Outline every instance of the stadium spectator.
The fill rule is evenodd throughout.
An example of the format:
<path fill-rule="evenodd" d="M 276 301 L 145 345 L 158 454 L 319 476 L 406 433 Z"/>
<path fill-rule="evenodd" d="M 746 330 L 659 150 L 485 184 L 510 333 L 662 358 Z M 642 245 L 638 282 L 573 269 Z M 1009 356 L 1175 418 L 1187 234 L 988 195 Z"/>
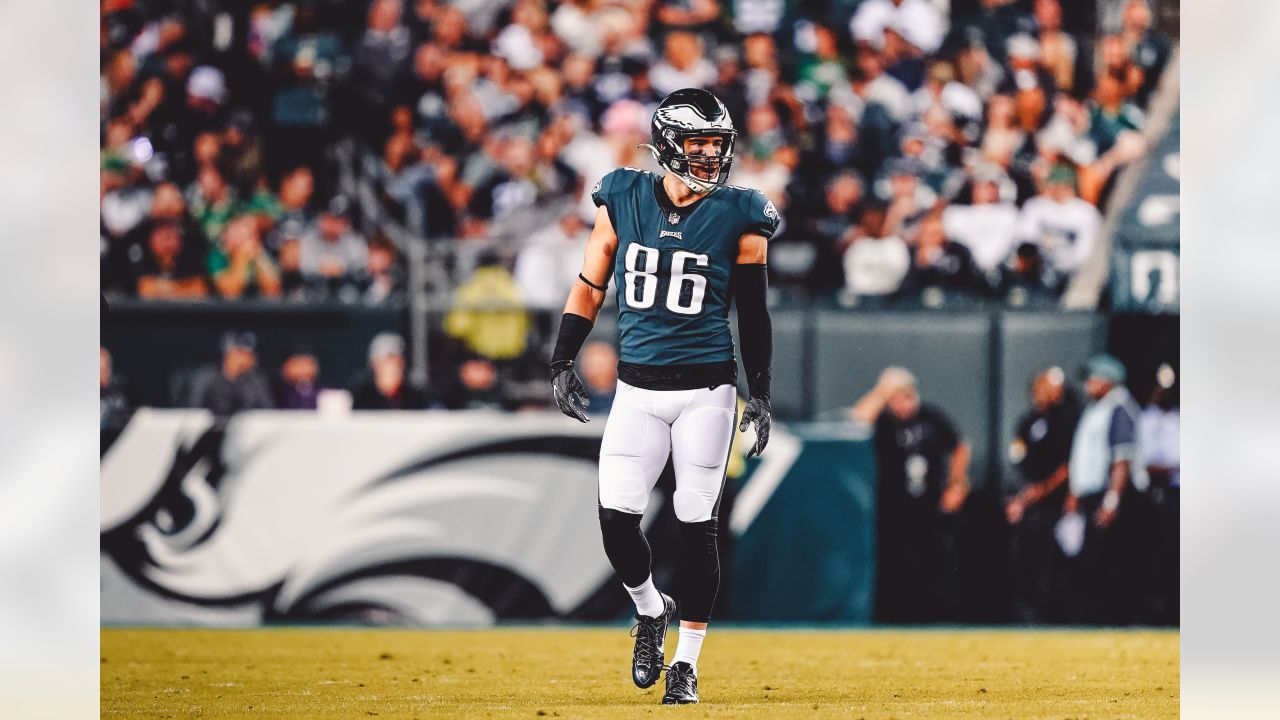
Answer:
<path fill-rule="evenodd" d="M 581 352 L 579 363 L 591 412 L 599 417 L 606 417 L 611 409 L 617 389 L 617 371 L 618 355 L 611 344 L 601 341 L 588 342 Z"/>
<path fill-rule="evenodd" d="M 1077 41 L 1068 33 L 1063 30 L 1062 8 L 1059 0 L 1035 0 L 1033 10 L 1040 49 L 1041 64 L 1050 75 L 1058 89 L 1063 92 L 1071 92 L 1075 86 L 1076 66 L 1079 51 Z"/>
<path fill-rule="evenodd" d="M 1084 523 L 1084 539 L 1079 554 L 1069 562 L 1069 611 L 1074 621 L 1093 623 L 1127 620 L 1124 592 L 1131 579 L 1123 577 L 1127 569 L 1127 549 L 1113 534 L 1114 526 L 1130 490 L 1145 490 L 1147 486 L 1146 466 L 1136 430 L 1139 409 L 1124 385 L 1126 374 L 1123 364 L 1111 355 L 1099 355 L 1090 359 L 1086 367 L 1085 391 L 1092 401 L 1081 416 L 1073 437 L 1068 466 L 1068 492 L 1064 504 L 1064 515 L 1079 513 Z"/>
<path fill-rule="evenodd" d="M 311 209 L 311 201 L 315 190 L 314 175 L 308 166 L 299 166 L 286 174 L 280 182 L 275 227 L 268 240 L 271 249 L 278 253 L 288 233 L 284 232 L 284 228 L 289 227 L 295 233 L 297 227 L 309 225 L 313 220 Z"/>
<path fill-rule="evenodd" d="M 413 48 L 409 29 L 402 22 L 402 9 L 400 0 L 374 0 L 369 5 L 364 33 L 354 53 L 354 72 L 353 83 L 358 89 L 372 116 L 390 101 L 394 84 L 398 79 L 409 58 Z"/>
<path fill-rule="evenodd" d="M 937 213 L 931 213 L 920 222 L 910 245 L 911 263 L 901 289 L 905 292 L 917 292 L 926 288 L 935 288 L 965 295 L 978 296 L 985 292 L 988 286 L 978 269 L 970 252 L 964 245 L 950 240 L 945 233 L 942 221 Z"/>
<path fill-rule="evenodd" d="M 530 320 L 520 288 L 496 255 L 485 254 L 471 277 L 454 291 L 452 308 L 445 317 L 444 328 L 449 335 L 462 341 L 468 351 L 478 356 L 494 360 L 510 360 L 524 353 Z"/>
<path fill-rule="evenodd" d="M 152 223 L 143 257 L 135 268 L 137 296 L 144 299 L 187 299 L 208 297 L 209 290 L 205 277 L 204 259 L 199 254 L 199 247 L 189 247 L 186 242 L 183 226 L 175 221 L 161 221 Z"/>
<path fill-rule="evenodd" d="M 904 40 L 925 53 L 932 53 L 938 50 L 947 32 L 947 24 L 936 5 L 926 0 L 865 0 L 857 5 L 857 10 L 850 21 L 850 34 L 859 43 L 868 45 L 879 50 L 885 46 L 885 31 L 898 32 Z"/>
<path fill-rule="evenodd" d="M 211 247 L 207 259 L 209 275 L 220 296 L 228 299 L 247 298 L 278 298 L 282 292 L 281 276 L 277 267 L 262 244 L 256 219 L 251 215 L 241 215 L 228 223 L 220 241 Z"/>
<path fill-rule="evenodd" d="M 379 235 L 369 244 L 368 265 L 366 270 L 367 284 L 362 298 L 366 304 L 374 305 L 402 299 L 405 285 L 404 275 L 399 262 L 399 251 L 395 244 L 384 236 Z"/>
<path fill-rule="evenodd" d="M 270 98 L 268 117 L 270 151 L 268 156 L 272 177 L 279 177 L 285 169 L 312 162 L 322 156 L 334 122 L 334 97 L 350 79 L 352 62 L 349 52 L 339 32 L 322 24 L 319 16 L 323 9 L 316 3 L 299 3 L 293 7 L 293 20 L 285 25 L 288 29 L 276 37 L 260 58 L 269 65 L 273 94 Z"/>
<path fill-rule="evenodd" d="M 407 382 L 405 374 L 404 340 L 399 334 L 384 332 L 375 336 L 369 345 L 368 358 L 370 372 L 367 378 L 353 390 L 353 410 L 418 410 L 427 408 L 432 402 L 427 390 Z"/>
<path fill-rule="evenodd" d="M 210 243 L 218 242 L 230 221 L 238 214 L 239 205 L 232 189 L 219 170 L 212 166 L 201 168 L 196 183 L 188 191 L 188 206 L 193 217 Z"/>
<path fill-rule="evenodd" d="M 1076 172 L 1067 166 L 1059 165 L 1051 170 L 1045 180 L 1043 193 L 1027 201 L 1020 213 L 1016 235 L 1017 240 L 1024 244 L 1035 246 L 1045 261 L 1045 269 L 1048 274 L 1047 286 L 1059 290 L 1068 278 L 1086 259 L 1093 248 L 1102 220 L 1097 208 L 1076 196 Z"/>
<path fill-rule="evenodd" d="M 1142 81 L 1133 97 L 1139 108 L 1146 108 L 1171 55 L 1171 44 L 1164 35 L 1152 27 L 1152 15 L 1148 0 L 1129 0 L 1123 10 L 1121 39 L 1132 60 L 1142 73 Z"/>
<path fill-rule="evenodd" d="M 530 235 L 517 257 L 514 270 L 514 278 L 527 305 L 531 310 L 556 311 L 561 309 L 572 285 L 576 282 L 587 240 L 589 229 L 575 209 L 568 208 L 558 221 Z"/>
<path fill-rule="evenodd" d="M 471 357 L 464 360 L 458 367 L 456 375 L 453 381 L 442 394 L 442 400 L 445 408 L 452 410 L 462 409 L 475 410 L 479 409 L 500 410 L 513 408 L 501 382 L 500 372 L 495 364 L 489 359 L 480 357 Z"/>
<path fill-rule="evenodd" d="M 1152 566 L 1153 585 L 1152 589 L 1153 619 L 1157 622 L 1175 625 L 1179 623 L 1179 586 L 1180 438 L 1180 408 L 1176 373 L 1167 363 L 1157 370 L 1157 382 L 1148 405 L 1143 410 L 1138 421 L 1138 433 L 1151 485 L 1151 500 L 1154 507 L 1155 521 Z"/>
<path fill-rule="evenodd" d="M 688 87 L 707 88 L 716 80 L 718 74 L 713 63 L 705 57 L 702 43 L 695 34 L 685 31 L 677 31 L 666 34 L 663 59 L 654 65 L 647 75 L 655 91 L 663 96 L 682 88 Z"/>
<path fill-rule="evenodd" d="M 1008 192 L 1012 193 L 1012 184 L 1002 171 L 994 165 L 982 165 L 974 170 L 971 189 L 972 204 L 952 204 L 946 207 L 941 218 L 946 236 L 968 248 L 979 270 L 987 277 L 996 277 L 1014 249 L 1019 209 L 1010 201 L 1002 199 L 1002 188 L 1008 186 Z"/>
<path fill-rule="evenodd" d="M 858 296 L 883 296 L 890 295 L 897 291 L 911 264 L 910 253 L 904 241 L 898 236 L 885 234 L 884 229 L 886 210 L 881 206 L 873 206 L 865 209 L 858 225 L 846 235 L 847 249 L 843 249 L 843 262 L 846 291 Z"/>
<path fill-rule="evenodd" d="M 301 274 L 313 298 L 337 297 L 350 300 L 358 296 L 358 286 L 363 280 L 368 264 L 368 249 L 365 239 L 353 230 L 350 223 L 351 201 L 340 195 L 333 198 L 314 224 L 301 236 L 299 261 Z"/>
<path fill-rule="evenodd" d="M 320 389 L 319 382 L 319 363 L 314 353 L 307 348 L 297 347 L 291 351 L 282 364 L 276 391 L 276 407 L 285 410 L 315 410 Z"/>
<path fill-rule="evenodd" d="M 251 197 L 258 189 L 263 180 L 264 166 L 263 150 L 256 131 L 256 124 L 251 111 L 240 109 L 231 113 L 226 130 L 221 136 L 222 144 L 217 158 L 219 166 L 226 168 L 227 178 L 241 197 Z"/>
<path fill-rule="evenodd" d="M 1020 622 L 1045 622 L 1057 619 L 1056 577 L 1057 565 L 1053 542 L 1053 526 L 1058 517 L 1066 494 L 1067 466 L 1072 438 L 1080 410 L 1067 386 L 1065 372 L 1060 367 L 1052 367 L 1036 375 L 1031 387 L 1032 407 L 1017 421 L 1015 436 L 1008 449 L 1008 457 L 1016 472 L 1011 487 L 1015 492 L 1005 505 L 1006 518 L 1012 526 L 1010 537 L 1010 569 L 1014 618 Z"/>
<path fill-rule="evenodd" d="M 836 291 L 843 283 L 841 241 L 860 221 L 864 207 L 863 186 L 859 177 L 850 170 L 831 176 L 827 181 L 821 206 L 815 210 L 808 208 L 800 198 L 789 207 L 790 213 L 785 232 L 777 239 L 771 241 L 770 284 L 802 287 L 818 293 Z"/>
<path fill-rule="evenodd" d="M 954 618 L 959 602 L 955 516 L 962 508 L 969 492 L 968 469 L 971 449 L 942 410 L 921 402 L 914 375 L 901 367 L 885 368 L 873 389 L 861 398 L 850 412 L 854 422 L 873 427 L 878 477 L 878 549 L 876 595 L 876 619 L 885 622 L 928 622 Z"/>
<path fill-rule="evenodd" d="M 886 200 L 889 204 L 886 213 L 882 232 L 886 235 L 895 235 L 905 237 L 913 234 L 925 215 L 936 207 L 937 195 L 925 184 L 919 180 L 926 170 L 920 161 L 907 158 L 896 158 L 887 164 L 885 175 L 887 180 L 877 184 L 881 186 L 887 185 L 888 189 Z"/>
<path fill-rule="evenodd" d="M 1100 153 L 1105 153 L 1115 145 L 1122 133 L 1140 129 L 1143 119 L 1141 111 L 1125 101 L 1125 88 L 1120 80 L 1109 74 L 1099 76 L 1094 95 L 1094 101 L 1089 112 L 1089 135 Z"/>
<path fill-rule="evenodd" d="M 209 367 L 197 372 L 191 382 L 185 405 L 189 407 L 207 409 L 222 418 L 244 410 L 273 408 L 273 403 L 268 380 L 257 366 L 257 338 L 252 332 L 233 332 L 225 333 L 221 341 L 223 354 L 220 368 Z"/>

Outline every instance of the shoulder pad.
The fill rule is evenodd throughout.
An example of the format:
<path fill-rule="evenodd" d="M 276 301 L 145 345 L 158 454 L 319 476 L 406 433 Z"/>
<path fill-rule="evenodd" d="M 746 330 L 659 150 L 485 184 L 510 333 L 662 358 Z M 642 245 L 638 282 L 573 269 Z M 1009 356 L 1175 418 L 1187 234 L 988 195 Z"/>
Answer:
<path fill-rule="evenodd" d="M 744 233 L 758 233 L 768 239 L 776 232 L 780 223 L 780 216 L 774 204 L 760 191 L 752 189 L 738 188 L 743 191 L 740 195 L 739 205 L 745 217 Z"/>
<path fill-rule="evenodd" d="M 633 187 L 637 180 L 649 173 L 640 169 L 628 167 L 620 167 L 604 175 L 596 184 L 591 192 L 592 200 L 597 207 L 608 204 L 612 198 L 619 193 L 624 192 Z"/>

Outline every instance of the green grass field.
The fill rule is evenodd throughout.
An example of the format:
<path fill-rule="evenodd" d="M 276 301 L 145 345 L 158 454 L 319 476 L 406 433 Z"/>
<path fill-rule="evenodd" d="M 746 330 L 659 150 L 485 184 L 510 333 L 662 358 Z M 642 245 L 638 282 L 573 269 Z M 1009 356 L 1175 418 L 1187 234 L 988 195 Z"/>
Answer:
<path fill-rule="evenodd" d="M 101 715 L 114 718 L 538 718 L 644 718 L 679 712 L 681 717 L 852 718 L 1056 718 L 1176 718 L 1179 711 L 1179 635 L 1171 631 L 916 630 L 759 630 L 711 628 L 699 662 L 701 706 L 659 706 L 663 682 L 645 691 L 634 687 L 629 679 L 630 637 L 621 629 L 584 628 L 528 628 L 469 631 L 430 631 L 381 629 L 145 630 L 103 629 L 101 637 Z M 666 647 L 669 660 L 677 640 L 673 630 Z"/>

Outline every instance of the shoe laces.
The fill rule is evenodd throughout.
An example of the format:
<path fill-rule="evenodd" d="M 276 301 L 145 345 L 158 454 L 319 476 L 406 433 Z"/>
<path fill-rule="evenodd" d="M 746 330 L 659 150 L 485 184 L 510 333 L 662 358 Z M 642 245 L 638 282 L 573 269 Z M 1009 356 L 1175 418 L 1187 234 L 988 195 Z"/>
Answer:
<path fill-rule="evenodd" d="M 657 651 L 660 646 L 665 614 L 654 618 L 643 617 L 637 620 L 636 624 L 631 630 L 630 636 L 641 640 L 637 645 L 635 652 L 637 659 L 646 664 L 657 662 L 661 665 L 661 658 L 657 658 Z"/>
<path fill-rule="evenodd" d="M 668 687 L 681 690 L 687 692 L 692 692 L 692 685 L 695 675 L 692 669 L 677 668 L 672 665 L 664 665 L 663 668 L 666 672 Z"/>

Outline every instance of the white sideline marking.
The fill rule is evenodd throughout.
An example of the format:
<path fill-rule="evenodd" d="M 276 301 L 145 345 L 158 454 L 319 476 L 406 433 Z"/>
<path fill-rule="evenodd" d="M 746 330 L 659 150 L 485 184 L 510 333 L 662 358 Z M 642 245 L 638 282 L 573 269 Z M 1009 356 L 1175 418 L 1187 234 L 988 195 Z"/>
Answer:
<path fill-rule="evenodd" d="M 729 522 L 729 528 L 734 535 L 741 535 L 751 524 L 772 495 L 800 453 L 802 443 L 795 436 L 775 429 L 760 463 L 737 498 Z"/>

